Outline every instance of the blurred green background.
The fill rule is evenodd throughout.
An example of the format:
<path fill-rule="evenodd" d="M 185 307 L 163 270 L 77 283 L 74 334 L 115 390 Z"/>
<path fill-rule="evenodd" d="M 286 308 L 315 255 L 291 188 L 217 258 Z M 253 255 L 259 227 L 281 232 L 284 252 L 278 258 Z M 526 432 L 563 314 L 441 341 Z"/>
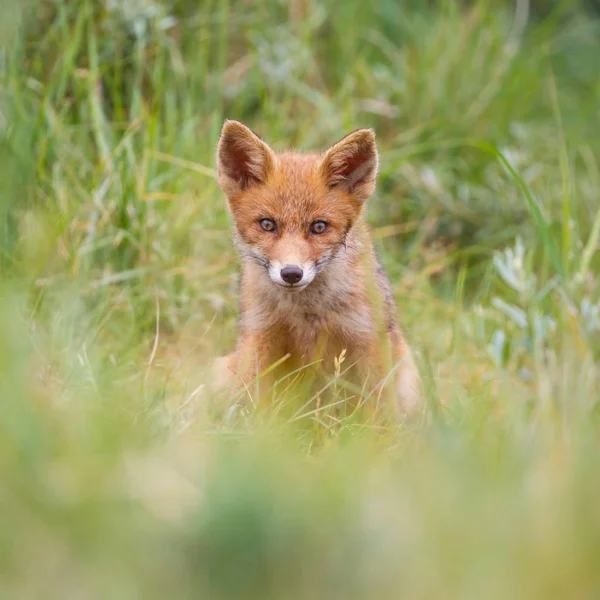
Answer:
<path fill-rule="evenodd" d="M 595 2 L 505 1 L 205 0 L 3 0 L 0 27 L 0 588 L 1 598 L 205 598 L 210 599 L 593 598 L 600 597 L 600 427 L 600 289 L 600 8 Z M 244 120 L 275 147 L 325 148 L 354 127 L 374 127 L 381 151 L 381 176 L 367 216 L 424 374 L 428 409 L 423 421 L 389 430 L 334 417 L 324 406 L 285 420 L 277 407 L 259 416 L 235 407 L 224 415 L 211 411 L 204 371 L 212 357 L 231 350 L 236 334 L 238 265 L 224 203 L 215 181 L 214 149 L 224 117 Z"/>

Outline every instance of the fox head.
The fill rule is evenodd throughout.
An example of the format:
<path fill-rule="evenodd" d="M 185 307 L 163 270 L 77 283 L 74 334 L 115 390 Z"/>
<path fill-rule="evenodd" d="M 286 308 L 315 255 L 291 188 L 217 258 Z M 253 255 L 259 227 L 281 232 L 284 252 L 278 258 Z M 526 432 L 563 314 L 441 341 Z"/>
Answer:
<path fill-rule="evenodd" d="M 335 257 L 345 243 L 346 237 L 359 218 L 366 200 L 374 190 L 378 164 L 378 156 L 374 132 L 369 129 L 355 130 L 323 153 L 275 152 L 245 125 L 235 121 L 225 121 L 217 150 L 218 180 L 226 196 L 235 227 L 237 244 L 243 256 L 262 266 L 273 284 L 289 291 L 304 290 Z"/>

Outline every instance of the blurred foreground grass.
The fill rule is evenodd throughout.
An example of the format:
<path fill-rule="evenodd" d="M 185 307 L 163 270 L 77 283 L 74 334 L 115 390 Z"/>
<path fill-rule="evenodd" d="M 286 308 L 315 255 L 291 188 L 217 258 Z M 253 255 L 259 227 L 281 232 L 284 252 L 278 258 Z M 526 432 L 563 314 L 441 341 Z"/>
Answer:
<path fill-rule="evenodd" d="M 574 2 L 326 2 L 67 1 L 5 2 L 0 28 L 0 420 L 0 590 L 3 598 L 401 598 L 596 598 L 600 593 L 599 291 L 600 189 L 600 24 L 592 9 Z M 402 317 L 420 354 L 428 391 L 428 414 L 422 423 L 387 431 L 334 418 L 324 408 L 288 423 L 274 410 L 262 416 L 231 410 L 223 420 L 208 412 L 203 369 L 212 356 L 230 350 L 236 336 L 237 266 L 223 200 L 214 180 L 214 147 L 223 118 L 243 119 L 276 146 L 325 147 L 356 126 L 374 126 L 380 143 L 382 174 L 368 214 L 381 256 L 394 284 Z"/>

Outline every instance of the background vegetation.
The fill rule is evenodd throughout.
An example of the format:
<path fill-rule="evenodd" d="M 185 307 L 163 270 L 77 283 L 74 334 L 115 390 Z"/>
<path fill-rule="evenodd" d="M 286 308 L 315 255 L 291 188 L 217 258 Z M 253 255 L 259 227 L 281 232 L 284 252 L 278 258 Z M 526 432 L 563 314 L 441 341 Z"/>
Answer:
<path fill-rule="evenodd" d="M 599 280 L 600 200 L 600 24 L 593 3 L 568 2 L 291 0 L 204 0 L 4 0 L 0 29 L 0 583 L 2 598 L 201 598 L 220 599 L 391 598 L 594 598 L 600 594 Z M 383 170 L 368 215 L 382 260 L 392 278 L 401 316 L 419 353 L 427 385 L 428 412 L 422 422 L 387 431 L 308 408 L 294 420 L 231 409 L 222 419 L 208 412 L 203 368 L 213 356 L 230 350 L 235 339 L 237 262 L 222 196 L 214 179 L 214 149 L 223 118 L 242 119 L 277 147 L 323 148 L 358 126 L 374 126 L 378 135 Z"/>

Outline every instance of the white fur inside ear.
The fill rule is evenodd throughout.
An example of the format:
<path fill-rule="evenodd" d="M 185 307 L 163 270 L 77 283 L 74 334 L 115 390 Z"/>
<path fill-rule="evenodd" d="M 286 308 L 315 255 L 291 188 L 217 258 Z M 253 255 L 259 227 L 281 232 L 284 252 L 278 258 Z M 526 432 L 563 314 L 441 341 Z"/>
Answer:
<path fill-rule="evenodd" d="M 352 171 L 350 173 L 345 180 L 345 184 L 350 187 L 354 186 L 358 182 L 364 179 L 370 175 L 375 173 L 377 168 L 377 160 L 373 159 L 361 164 Z"/>
<path fill-rule="evenodd" d="M 268 148 L 264 142 L 257 138 L 243 137 L 234 140 L 235 149 L 242 153 L 245 157 L 246 162 L 245 166 L 249 174 L 259 180 L 264 177 L 270 153 Z"/>

